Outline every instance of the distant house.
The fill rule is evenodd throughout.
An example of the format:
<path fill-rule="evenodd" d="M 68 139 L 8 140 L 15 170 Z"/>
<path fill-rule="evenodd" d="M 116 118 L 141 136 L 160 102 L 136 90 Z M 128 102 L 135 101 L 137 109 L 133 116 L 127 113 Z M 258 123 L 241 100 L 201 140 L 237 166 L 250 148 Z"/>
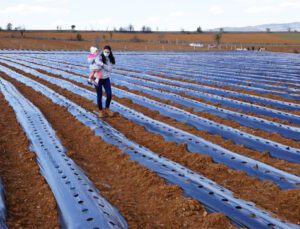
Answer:
<path fill-rule="evenodd" d="M 200 43 L 190 43 L 190 46 L 193 47 L 204 47 L 204 44 Z"/>

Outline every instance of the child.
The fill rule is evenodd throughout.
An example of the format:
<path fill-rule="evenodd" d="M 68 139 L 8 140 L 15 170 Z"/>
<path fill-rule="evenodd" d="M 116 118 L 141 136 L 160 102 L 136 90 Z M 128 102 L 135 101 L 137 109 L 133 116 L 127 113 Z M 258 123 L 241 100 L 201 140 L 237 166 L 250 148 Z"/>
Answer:
<path fill-rule="evenodd" d="M 90 73 L 88 81 L 89 84 L 93 84 L 97 87 L 98 83 L 102 76 L 102 71 L 103 63 L 98 54 L 98 49 L 95 47 L 91 47 L 90 49 L 90 53 L 87 58 L 87 60 L 90 65 L 89 64 Z M 94 76 L 96 76 L 96 80 L 94 82 Z"/>

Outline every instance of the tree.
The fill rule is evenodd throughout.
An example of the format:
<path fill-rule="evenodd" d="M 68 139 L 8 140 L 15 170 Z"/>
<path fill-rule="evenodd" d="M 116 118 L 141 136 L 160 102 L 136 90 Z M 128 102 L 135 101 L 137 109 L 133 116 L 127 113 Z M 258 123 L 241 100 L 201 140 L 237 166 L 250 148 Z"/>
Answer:
<path fill-rule="evenodd" d="M 77 33 L 76 38 L 77 41 L 83 41 L 83 39 L 80 33 Z"/>
<path fill-rule="evenodd" d="M 113 36 L 113 32 L 111 31 L 109 31 L 110 40 L 112 40 Z"/>
<path fill-rule="evenodd" d="M 134 31 L 134 28 L 132 24 L 129 24 L 128 29 L 131 33 L 132 32 Z"/>
<path fill-rule="evenodd" d="M 71 25 L 71 29 L 74 31 L 76 27 L 76 25 Z"/>
<path fill-rule="evenodd" d="M 289 26 L 288 31 L 289 32 L 291 32 L 291 28 Z"/>
<path fill-rule="evenodd" d="M 196 32 L 198 33 L 202 33 L 203 32 L 201 27 L 199 27 L 201 26 L 197 27 Z"/>
<path fill-rule="evenodd" d="M 7 30 L 12 30 L 13 25 L 11 24 L 13 23 L 8 23 L 7 26 Z"/>
<path fill-rule="evenodd" d="M 266 28 L 266 32 L 269 33 L 271 32 L 271 29 L 270 28 Z"/>
<path fill-rule="evenodd" d="M 122 27 L 121 28 L 120 26 L 119 31 L 122 32 L 126 31 L 126 29 Z"/>
<path fill-rule="evenodd" d="M 24 37 L 24 35 L 25 29 L 20 29 L 20 34 L 23 39 Z"/>
<path fill-rule="evenodd" d="M 216 33 L 215 36 L 215 42 L 219 45 L 221 43 L 222 33 Z"/>
<path fill-rule="evenodd" d="M 151 27 L 147 26 L 143 26 L 142 28 L 142 32 L 149 33 L 152 31 Z"/>

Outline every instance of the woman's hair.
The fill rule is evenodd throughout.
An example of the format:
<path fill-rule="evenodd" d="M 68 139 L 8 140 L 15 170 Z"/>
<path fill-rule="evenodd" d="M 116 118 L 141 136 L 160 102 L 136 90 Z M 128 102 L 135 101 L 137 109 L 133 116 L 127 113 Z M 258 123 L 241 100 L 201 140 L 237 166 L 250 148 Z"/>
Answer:
<path fill-rule="evenodd" d="M 112 50 L 110 46 L 109 45 L 105 45 L 107 46 L 104 46 L 103 50 L 107 49 L 110 50 L 110 53 L 108 57 L 111 63 L 114 64 L 115 64 L 115 58 L 112 52 Z M 103 53 L 103 51 L 101 55 L 102 59 L 102 61 L 105 65 L 106 63 L 106 59 Z"/>

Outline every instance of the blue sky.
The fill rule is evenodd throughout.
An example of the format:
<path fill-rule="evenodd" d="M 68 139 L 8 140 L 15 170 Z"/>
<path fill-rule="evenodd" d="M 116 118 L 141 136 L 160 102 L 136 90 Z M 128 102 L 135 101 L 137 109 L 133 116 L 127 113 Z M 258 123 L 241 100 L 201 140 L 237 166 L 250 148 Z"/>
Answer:
<path fill-rule="evenodd" d="M 208 1 L 200 0 L 105 0 L 90 0 L 86 1 L 82 0 L 0 0 L 0 27 L 5 28 L 8 22 L 12 22 L 14 27 L 19 26 L 25 26 L 26 29 L 56 29 L 57 26 L 62 26 L 62 29 L 69 29 L 72 24 L 76 25 L 76 29 L 109 29 L 118 28 L 132 23 L 135 29 L 139 29 L 144 25 L 150 26 L 154 30 L 195 30 L 199 25 L 204 29 L 208 29 L 229 26 L 242 26 L 272 23 L 283 23 L 300 21 L 300 0 L 212 0 Z"/>

